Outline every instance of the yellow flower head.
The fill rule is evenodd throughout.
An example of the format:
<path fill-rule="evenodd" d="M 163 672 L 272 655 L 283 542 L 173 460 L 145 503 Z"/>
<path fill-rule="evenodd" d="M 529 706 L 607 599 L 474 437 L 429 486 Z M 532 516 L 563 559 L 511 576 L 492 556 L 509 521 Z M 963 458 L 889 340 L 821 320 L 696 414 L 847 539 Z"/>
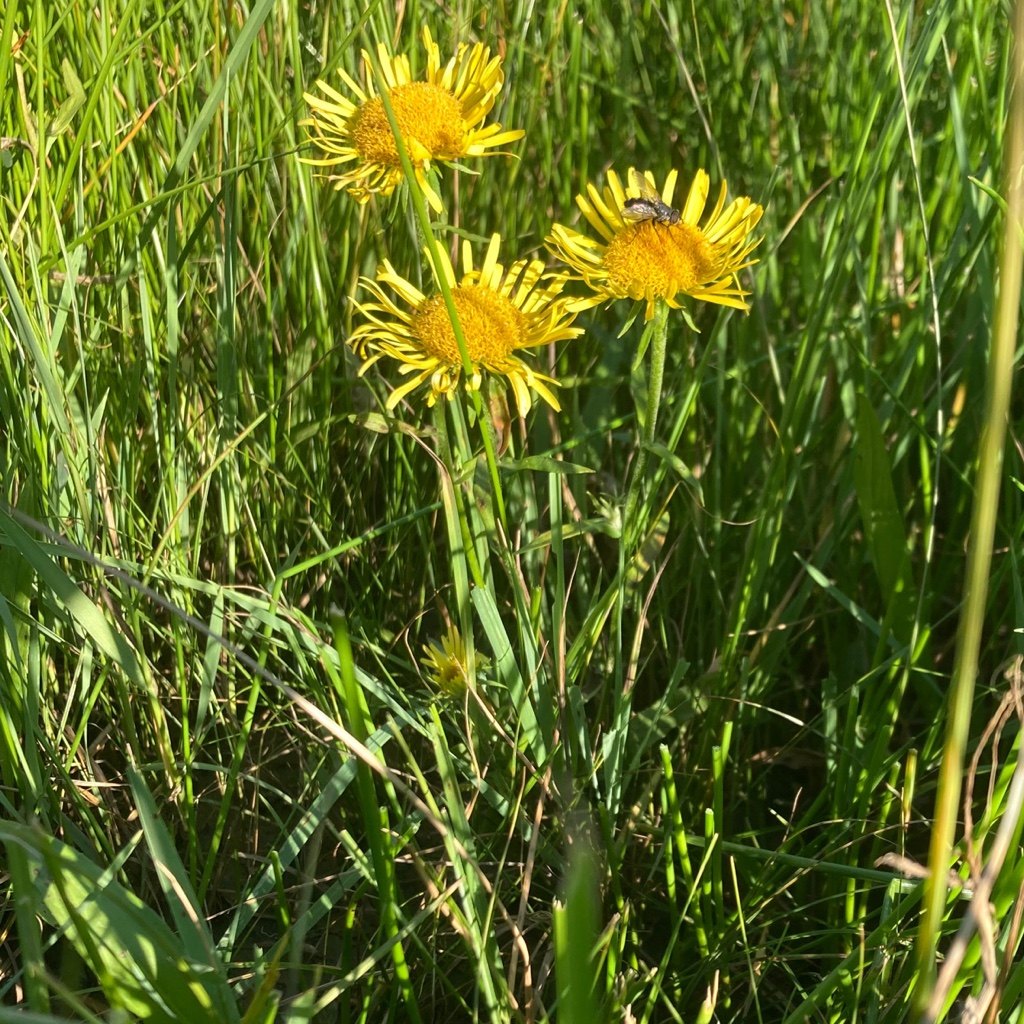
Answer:
<path fill-rule="evenodd" d="M 545 275 L 542 260 L 519 260 L 506 271 L 498 261 L 501 238 L 494 234 L 481 267 L 474 270 L 470 242 L 463 241 L 463 278 L 458 283 L 448 256 L 442 252 L 440 271 L 450 286 L 472 369 L 466 384 L 467 391 L 480 388 L 483 370 L 506 377 L 514 392 L 520 416 L 531 409 L 531 388 L 555 409 L 561 408 L 550 386 L 557 386 L 557 381 L 537 372 L 516 355 L 517 351 L 575 337 L 583 330 L 571 326 L 576 313 L 569 310 L 570 300 L 559 295 L 569 274 Z M 386 406 L 390 409 L 421 384 L 430 381 L 427 405 L 432 406 L 441 395 L 452 399 L 464 369 L 448 309 L 440 290 L 428 297 L 399 275 L 386 260 L 374 280 L 361 278 L 362 286 L 376 301 L 355 304 L 367 321 L 354 330 L 348 341 L 363 360 L 360 375 L 384 355 L 400 362 L 399 372 L 411 378 L 391 393 Z M 401 302 L 389 296 L 380 285 L 387 284 Z"/>
<path fill-rule="evenodd" d="M 469 670 L 465 645 L 458 630 L 454 625 L 450 625 L 442 639 L 442 649 L 433 644 L 423 646 L 425 656 L 421 662 L 429 677 L 443 694 L 455 696 L 465 690 L 469 680 Z M 490 658 L 475 652 L 474 663 L 477 672 L 486 670 L 490 664 Z"/>
<path fill-rule="evenodd" d="M 492 108 L 504 78 L 499 57 L 491 58 L 488 46 L 460 44 L 456 55 L 442 68 L 438 47 L 424 26 L 423 39 L 427 53 L 426 79 L 413 82 L 408 55 L 391 58 L 381 43 L 378 52 L 390 102 L 419 183 L 435 212 L 444 210 L 440 198 L 429 185 L 426 173 L 431 161 L 449 162 L 468 156 L 484 155 L 489 148 L 515 141 L 526 133 L 522 130 L 502 131 L 499 123 L 480 127 Z M 389 196 L 403 176 L 398 149 L 382 101 L 375 88 L 369 54 L 363 51 L 365 91 L 342 69 L 339 74 L 358 102 L 353 102 L 319 79 L 315 85 L 327 98 L 304 93 L 312 115 L 301 122 L 325 156 L 303 161 L 314 166 L 340 169 L 326 175 L 337 189 L 345 188 L 362 204 L 373 192 Z"/>
<path fill-rule="evenodd" d="M 715 207 L 700 226 L 708 197 L 709 179 L 704 169 L 697 172 L 683 207 L 676 211 L 671 204 L 677 176 L 675 169 L 670 172 L 660 193 L 655 190 L 651 172 L 641 175 L 631 167 L 629 196 L 614 171 L 609 171 L 603 191 L 588 182 L 587 196 L 577 195 L 577 205 L 602 242 L 557 223 L 546 240 L 549 249 L 577 272 L 574 276 L 588 284 L 595 296 L 577 300 L 572 309 L 579 310 L 616 298 L 646 299 L 646 320 L 653 318 L 656 300 L 661 299 L 678 309 L 682 295 L 747 311 L 746 294 L 735 279 L 735 273 L 757 261 L 747 258 L 761 240 L 748 237 L 764 213 L 762 207 L 745 196 L 726 205 L 726 186 L 723 181 Z"/>

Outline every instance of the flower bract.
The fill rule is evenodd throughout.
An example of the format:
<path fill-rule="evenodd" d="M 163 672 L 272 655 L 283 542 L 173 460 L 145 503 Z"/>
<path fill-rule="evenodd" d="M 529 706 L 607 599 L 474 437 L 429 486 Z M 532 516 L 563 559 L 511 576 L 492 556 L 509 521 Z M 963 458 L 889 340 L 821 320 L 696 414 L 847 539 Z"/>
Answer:
<path fill-rule="evenodd" d="M 520 416 L 530 411 L 533 391 L 557 410 L 560 406 L 552 389 L 558 382 L 536 371 L 517 352 L 578 336 L 583 329 L 571 326 L 575 316 L 568 298 L 560 295 L 568 274 L 545 275 L 542 261 L 517 260 L 507 271 L 498 261 L 501 239 L 497 233 L 491 239 L 482 264 L 475 269 L 469 241 L 462 243 L 462 277 L 459 281 L 446 254 L 441 253 L 441 267 L 433 267 L 435 278 L 442 275 L 450 287 L 471 367 L 465 385 L 468 391 L 480 388 L 484 371 L 505 377 L 513 390 Z M 409 378 L 392 392 L 386 406 L 393 409 L 405 396 L 429 381 L 426 404 L 431 407 L 441 395 L 452 399 L 465 370 L 448 308 L 440 289 L 429 297 L 397 273 L 391 263 L 385 260 L 374 279 L 361 278 L 361 286 L 372 295 L 372 300 L 355 304 L 366 320 L 354 330 L 348 341 L 363 359 L 360 375 L 384 356 L 400 362 L 399 372 Z"/>
<path fill-rule="evenodd" d="M 432 162 L 448 162 L 486 154 L 489 149 L 514 141 L 526 134 L 523 130 L 503 130 L 500 124 L 483 125 L 504 82 L 500 57 L 491 57 L 488 46 L 460 43 L 456 55 L 442 67 L 438 47 L 425 26 L 422 35 L 427 55 L 426 78 L 414 82 L 407 54 L 391 58 L 382 43 L 377 49 L 391 106 L 418 182 L 434 211 L 441 212 L 444 206 L 426 176 Z M 320 79 L 315 84 L 323 96 L 305 93 L 311 116 L 301 121 L 324 156 L 304 159 L 307 164 L 327 169 L 326 176 L 338 189 L 346 189 L 362 204 L 374 193 L 390 195 L 404 176 L 398 148 L 381 98 L 374 83 L 369 54 L 363 50 L 364 88 L 343 70 L 338 73 L 354 99 L 348 98 Z"/>
<path fill-rule="evenodd" d="M 671 206 L 677 175 L 673 169 L 658 193 L 651 172 L 642 175 L 630 168 L 629 195 L 615 172 L 609 171 L 602 191 L 589 182 L 586 195 L 576 196 L 581 213 L 597 235 L 596 239 L 556 222 L 546 241 L 549 249 L 573 269 L 575 278 L 584 281 L 594 295 L 576 300 L 573 309 L 583 309 L 611 299 L 626 298 L 646 301 L 645 320 L 652 319 L 658 298 L 678 309 L 682 298 L 689 297 L 747 311 L 746 295 L 736 279 L 737 272 L 757 261 L 748 258 L 761 239 L 750 237 L 764 210 L 746 196 L 727 203 L 724 181 L 712 211 L 705 216 L 710 181 L 705 170 L 697 171 L 683 206 L 677 210 Z"/>

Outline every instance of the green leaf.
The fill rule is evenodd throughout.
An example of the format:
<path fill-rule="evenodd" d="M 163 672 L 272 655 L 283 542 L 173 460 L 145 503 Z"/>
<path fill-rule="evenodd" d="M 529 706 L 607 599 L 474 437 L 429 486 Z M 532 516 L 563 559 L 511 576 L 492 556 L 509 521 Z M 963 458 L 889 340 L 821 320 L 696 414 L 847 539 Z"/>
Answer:
<path fill-rule="evenodd" d="M 35 902 L 35 912 L 67 935 L 79 954 L 96 975 L 110 1004 L 157 1024 L 188 1021 L 192 1024 L 233 1024 L 239 1020 L 235 998 L 222 973 L 185 955 L 183 943 L 156 913 L 94 862 L 36 827 L 4 821 L 0 825 L 0 840 L 9 847 L 14 845 L 27 855 L 32 868 L 34 892 L 16 892 L 16 899 Z"/>
<path fill-rule="evenodd" d="M 875 571 L 890 612 L 894 635 L 903 642 L 909 640 L 913 612 L 912 597 L 914 590 L 906 534 L 897 504 L 888 456 L 875 412 L 865 396 L 857 395 L 857 433 L 854 481 L 866 539 Z"/>
<path fill-rule="evenodd" d="M 216 972 L 222 971 L 214 951 L 215 943 L 203 917 L 200 906 L 187 873 L 165 824 L 159 817 L 159 813 L 153 797 L 140 773 L 128 767 L 127 772 L 144 837 L 157 870 L 160 885 L 170 908 L 183 949 L 191 959 Z M 229 1012 L 229 1005 L 219 1008 L 225 1013 Z M 230 1006 L 234 1006 L 234 1000 L 228 993 Z"/>
<path fill-rule="evenodd" d="M 549 456 L 528 456 L 519 460 L 508 459 L 502 460 L 501 465 L 502 470 L 519 471 L 536 471 L 547 472 L 564 475 L 589 474 L 595 473 L 593 469 L 550 457 Z"/>
<path fill-rule="evenodd" d="M 59 108 L 56 115 L 47 127 L 47 135 L 52 137 L 61 134 L 69 127 L 75 115 L 84 104 L 86 99 L 86 94 L 81 82 L 69 60 L 65 58 L 62 62 L 62 71 L 67 97 Z"/>
<path fill-rule="evenodd" d="M 555 905 L 553 916 L 553 932 L 555 951 L 555 966 L 559 1003 L 559 1021 L 568 1024 L 592 1024 L 603 1019 L 596 981 L 601 976 L 597 968 L 597 951 L 600 927 L 600 900 L 597 868 L 591 844 L 580 834 L 570 847 L 561 901 Z"/>

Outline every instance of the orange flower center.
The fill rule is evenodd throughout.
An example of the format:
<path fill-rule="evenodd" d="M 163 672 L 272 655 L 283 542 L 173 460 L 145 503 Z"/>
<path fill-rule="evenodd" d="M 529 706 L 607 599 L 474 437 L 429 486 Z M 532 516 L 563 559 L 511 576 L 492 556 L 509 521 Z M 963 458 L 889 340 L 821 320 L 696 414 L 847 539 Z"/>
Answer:
<path fill-rule="evenodd" d="M 416 82 L 399 85 L 389 91 L 389 96 L 399 129 L 415 165 L 429 159 L 453 160 L 464 154 L 466 127 L 460 102 L 445 88 L 430 82 Z M 349 130 L 354 146 L 366 161 L 389 167 L 400 167 L 400 159 L 394 137 L 381 98 L 375 95 L 362 103 L 353 116 Z"/>
<path fill-rule="evenodd" d="M 611 285 L 625 292 L 639 285 L 643 293 L 672 298 L 678 290 L 688 294 L 720 276 L 721 262 L 716 248 L 698 227 L 682 223 L 668 225 L 645 221 L 618 232 L 608 244 L 602 261 Z"/>
<path fill-rule="evenodd" d="M 525 345 L 529 326 L 526 316 L 505 297 L 487 288 L 475 285 L 457 287 L 452 295 L 470 359 L 473 363 L 500 370 L 512 352 Z M 412 317 L 411 329 L 426 352 L 441 363 L 459 364 L 461 359 L 450 317 L 442 295 L 438 294 L 425 301 Z"/>

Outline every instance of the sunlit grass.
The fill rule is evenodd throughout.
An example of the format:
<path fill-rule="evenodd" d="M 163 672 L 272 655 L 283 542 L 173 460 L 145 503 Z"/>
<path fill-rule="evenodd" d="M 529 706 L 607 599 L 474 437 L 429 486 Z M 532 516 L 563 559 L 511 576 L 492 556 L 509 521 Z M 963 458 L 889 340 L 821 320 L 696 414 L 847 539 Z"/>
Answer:
<path fill-rule="evenodd" d="M 86 1020 L 115 1008 L 164 1020 L 570 1020 L 606 1012 L 611 1020 L 903 1020 L 924 974 L 911 952 L 920 922 L 921 884 L 898 875 L 927 858 L 963 586 L 996 291 L 1010 42 L 1002 6 L 952 3 L 895 10 L 893 26 L 869 5 L 434 7 L 340 7 L 141 5 L 126 0 L 114 9 L 7 5 L 0 59 L 0 480 L 0 894 L 0 1005 Z M 574 197 L 630 165 L 690 182 L 699 168 L 763 209 L 757 260 L 732 284 L 750 312 L 695 301 L 645 330 L 646 305 L 626 299 L 577 312 L 582 334 L 526 353 L 535 381 L 558 381 L 557 402 L 522 401 L 526 373 L 485 372 L 472 393 L 426 376 L 411 393 L 394 359 L 368 365 L 349 342 L 366 318 L 366 281 L 387 261 L 408 294 L 434 291 L 425 245 L 432 239 L 459 269 L 465 245 L 479 262 L 497 233 L 510 295 L 534 286 L 554 223 L 585 232 Z M 410 54 L 412 78 L 425 73 L 424 26 L 445 56 L 478 41 L 500 56 L 505 79 L 487 121 L 527 132 L 495 152 L 423 171 L 432 213 L 413 172 L 362 204 L 317 177 L 303 120 L 315 81 L 362 80 L 360 51 Z M 977 745 L 1022 643 L 1020 455 L 1011 444 L 1004 460 L 968 745 Z M 973 842 L 983 858 L 1007 804 L 1017 729 L 1008 725 L 973 782 Z M 1024 985 L 1011 916 L 1021 868 L 1015 845 L 992 894 L 1005 1020 L 1014 1020 Z M 973 950 L 958 971 L 950 998 L 980 989 L 986 968 Z M 954 890 L 934 925 L 951 933 L 965 904 Z M 461 350 L 446 350 L 448 374 L 473 372 Z"/>

